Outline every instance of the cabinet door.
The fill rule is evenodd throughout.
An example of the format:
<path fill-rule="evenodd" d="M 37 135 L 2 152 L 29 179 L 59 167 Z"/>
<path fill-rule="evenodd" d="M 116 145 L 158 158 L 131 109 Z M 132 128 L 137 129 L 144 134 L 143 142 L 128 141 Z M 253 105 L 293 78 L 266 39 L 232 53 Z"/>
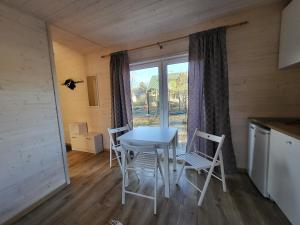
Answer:
<path fill-rule="evenodd" d="M 300 156 L 300 144 L 299 140 L 293 138 L 274 130 L 271 130 L 270 149 L 269 167 L 268 188 L 271 199 L 273 199 L 293 224 L 300 224 Z"/>
<path fill-rule="evenodd" d="M 253 165 L 252 172 L 250 176 L 258 190 L 266 197 L 268 197 L 267 186 L 268 167 L 269 147 L 269 139 L 270 131 L 259 127 L 256 127 L 255 132 L 255 139 L 253 153 Z"/>
<path fill-rule="evenodd" d="M 248 140 L 248 175 L 251 176 L 253 167 L 253 155 L 254 151 L 255 135 L 255 131 L 256 125 L 249 123 Z"/>
<path fill-rule="evenodd" d="M 300 0 L 295 0 L 290 2 L 290 4 L 284 9 L 282 13 L 281 30 L 280 40 L 279 61 L 279 68 L 285 68 L 285 67 L 297 64 L 299 65 L 300 61 L 300 40 L 299 42 L 300 36 L 299 16 L 300 6 Z"/>

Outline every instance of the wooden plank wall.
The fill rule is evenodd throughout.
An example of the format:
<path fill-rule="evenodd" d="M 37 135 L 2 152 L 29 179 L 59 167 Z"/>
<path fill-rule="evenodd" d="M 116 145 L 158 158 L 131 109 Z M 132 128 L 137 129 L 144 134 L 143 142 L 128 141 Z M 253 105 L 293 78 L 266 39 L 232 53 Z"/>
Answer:
<path fill-rule="evenodd" d="M 104 137 L 104 148 L 109 150 L 109 139 L 107 131 L 107 127 L 111 127 L 111 102 L 110 91 L 109 68 L 109 58 L 103 59 L 99 61 L 99 52 L 87 56 L 62 44 L 58 42 L 54 42 L 54 50 L 56 69 L 60 94 L 60 101 L 62 110 L 62 114 L 65 131 L 66 143 L 70 143 L 69 132 L 69 124 L 72 122 L 87 122 L 89 131 L 102 133 Z M 98 78 L 99 95 L 100 99 L 99 103 L 100 107 L 88 107 L 88 96 L 86 78 L 88 75 L 97 76 Z M 60 84 L 64 82 L 64 79 L 72 78 L 78 80 L 84 80 L 84 83 L 78 84 L 76 89 L 73 91 Z"/>
<path fill-rule="evenodd" d="M 227 35 L 228 60 L 229 72 L 230 106 L 230 111 L 234 148 L 237 159 L 238 167 L 246 169 L 247 163 L 247 118 L 251 116 L 284 117 L 300 117 L 300 69 L 278 70 L 278 55 L 280 23 L 280 17 L 281 11 L 284 5 L 281 3 L 270 4 L 249 9 L 194 25 L 186 29 L 177 31 L 172 37 L 176 37 L 227 24 L 239 22 L 246 20 L 250 23 L 247 25 L 229 29 Z M 176 42 L 169 43 L 161 50 L 157 47 L 153 47 L 131 52 L 130 53 L 130 62 L 137 62 L 177 54 L 188 51 L 188 40 L 184 39 Z M 104 59 L 99 59 L 99 55 L 105 54 L 105 52 L 98 52 L 88 55 L 87 60 L 89 66 L 88 71 L 101 71 L 102 75 L 109 76 Z M 100 121 L 106 121 L 110 120 L 110 114 L 103 114 Z M 100 101 L 110 99 L 110 95 L 100 95 Z M 164 40 L 162 34 L 162 38 L 158 36 L 156 41 Z M 105 83 L 109 79 L 103 78 Z"/>
<path fill-rule="evenodd" d="M 64 127 L 64 134 L 66 143 L 70 143 L 69 128 L 69 124 L 73 122 L 88 122 L 90 126 L 91 121 L 90 116 L 90 110 L 94 110 L 89 107 L 88 98 L 87 84 L 86 79 L 87 75 L 86 68 L 86 63 L 84 55 L 63 45 L 59 43 L 54 41 L 53 43 L 55 63 L 57 78 L 57 84 L 59 88 L 59 91 L 62 115 Z M 76 80 L 83 80 L 84 83 L 77 84 L 75 89 L 73 90 L 61 85 L 65 80 L 70 78 Z"/>
<path fill-rule="evenodd" d="M 278 70 L 278 57 L 280 18 L 281 11 L 284 5 L 280 2 L 243 10 L 233 14 L 227 15 L 194 25 L 188 28 L 180 30 L 172 34 L 175 37 L 196 32 L 218 26 L 239 22 L 246 20 L 249 21 L 248 25 L 229 29 L 227 37 L 230 95 L 230 112 L 234 146 L 239 168 L 246 168 L 247 162 L 247 117 L 252 116 L 295 117 L 300 116 L 299 87 L 300 77 L 298 69 Z M 104 134 L 104 146 L 108 149 L 108 138 L 106 128 L 111 126 L 111 103 L 109 73 L 109 58 L 102 59 L 98 56 L 121 49 L 107 49 L 99 52 L 99 50 L 86 55 L 86 74 L 99 75 L 100 106 L 99 110 L 89 109 L 88 117 L 84 115 L 83 111 L 87 110 L 86 103 L 82 102 L 80 110 L 74 110 L 87 119 L 89 126 L 92 130 L 100 132 Z M 130 52 L 130 63 L 184 53 L 188 51 L 188 39 L 182 40 L 165 44 L 162 50 L 157 47 L 153 47 Z M 164 33 L 162 36 L 158 36 L 156 41 L 164 40 Z"/>
<path fill-rule="evenodd" d="M 201 23 L 188 29 L 179 31 L 182 33 L 191 33 L 226 24 L 230 24 L 247 20 L 250 24 L 242 26 L 228 29 L 227 36 L 227 47 L 229 76 L 230 112 L 233 142 L 239 168 L 246 168 L 247 164 L 247 150 L 248 134 L 247 118 L 252 116 L 265 117 L 300 117 L 300 70 L 294 69 L 278 70 L 278 55 L 281 11 L 283 7 L 283 3 L 273 3 L 267 5 L 245 10 L 216 19 Z M 188 50 L 188 39 L 172 42 L 161 51 L 157 47 L 131 52 L 130 57 L 131 62 L 152 58 L 180 53 Z"/>
<path fill-rule="evenodd" d="M 33 17 L 26 15 L 3 4 L 0 4 L 0 100 L 0 214 L 0 224 L 20 213 L 57 189 L 67 184 L 67 178 L 65 173 L 62 149 L 58 123 L 58 117 L 55 100 L 53 81 L 51 70 L 47 35 L 45 23 Z"/>
<path fill-rule="evenodd" d="M 98 87 L 99 85 L 99 95 L 100 107 L 97 109 L 90 110 L 90 121 L 89 125 L 92 130 L 100 132 L 103 134 L 104 144 L 104 149 L 109 149 L 109 136 L 107 130 L 107 128 L 111 127 L 111 101 L 110 78 L 110 71 L 109 66 L 110 58 L 108 57 L 103 59 L 99 59 L 99 52 L 95 52 L 86 56 L 87 66 L 87 74 L 97 75 L 99 80 Z"/>

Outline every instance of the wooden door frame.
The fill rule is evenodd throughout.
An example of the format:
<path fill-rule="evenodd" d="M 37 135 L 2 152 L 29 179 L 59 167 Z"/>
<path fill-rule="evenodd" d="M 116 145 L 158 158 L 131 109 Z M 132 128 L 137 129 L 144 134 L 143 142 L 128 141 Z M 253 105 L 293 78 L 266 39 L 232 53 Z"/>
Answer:
<path fill-rule="evenodd" d="M 48 43 L 49 57 L 51 70 L 53 87 L 55 99 L 56 112 L 58 125 L 59 132 L 61 145 L 63 163 L 64 165 L 64 169 L 66 184 L 70 184 L 69 168 L 68 167 L 67 154 L 64 135 L 64 130 L 60 104 L 59 91 L 57 78 L 56 71 L 54 56 L 53 43 L 51 33 L 50 26 L 47 22 L 46 25 L 47 37 Z"/>

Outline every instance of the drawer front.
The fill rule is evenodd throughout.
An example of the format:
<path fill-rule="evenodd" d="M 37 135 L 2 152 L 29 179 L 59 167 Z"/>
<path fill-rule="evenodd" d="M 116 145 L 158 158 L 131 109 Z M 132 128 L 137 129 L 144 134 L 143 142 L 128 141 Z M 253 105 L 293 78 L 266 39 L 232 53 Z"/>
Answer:
<path fill-rule="evenodd" d="M 286 215 L 293 224 L 300 224 L 300 194 L 299 190 L 300 184 L 300 177 L 299 173 L 300 169 L 300 142 L 296 139 L 284 134 L 274 130 L 271 131 L 270 147 L 269 168 L 268 187 L 269 193 L 271 197 L 278 205 L 281 209 Z"/>
<path fill-rule="evenodd" d="M 72 148 L 73 150 L 77 150 L 89 152 L 91 151 L 91 138 L 84 136 L 72 136 L 71 138 L 71 142 Z"/>

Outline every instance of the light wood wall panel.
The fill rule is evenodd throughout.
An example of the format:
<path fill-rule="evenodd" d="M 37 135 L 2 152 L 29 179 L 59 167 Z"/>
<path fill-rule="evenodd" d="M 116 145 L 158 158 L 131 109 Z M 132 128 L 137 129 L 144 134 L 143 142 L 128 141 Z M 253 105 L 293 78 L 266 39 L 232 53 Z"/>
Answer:
<path fill-rule="evenodd" d="M 23 10 L 51 23 L 64 30 L 89 40 L 100 47 L 113 48 L 123 46 L 130 46 L 147 42 L 157 41 L 157 38 L 164 36 L 167 37 L 170 33 L 175 32 L 180 28 L 184 28 L 215 17 L 215 16 L 236 11 L 243 8 L 282 0 L 228 0 L 224 1 L 218 0 L 213 1 L 207 0 L 165 0 L 161 1 L 155 0 L 129 0 L 125 1 L 115 0 L 90 0 L 86 1 L 64 0 L 0 0 L 1 1 Z M 86 46 L 88 49 L 90 45 L 82 45 L 81 39 L 72 39 L 72 43 L 69 39 L 62 38 L 63 43 L 68 46 L 72 45 L 75 49 L 82 51 L 82 47 Z"/>
<path fill-rule="evenodd" d="M 299 78 L 297 70 L 281 71 L 277 70 L 278 45 L 280 13 L 283 5 L 279 3 L 269 5 L 244 11 L 193 26 L 184 30 L 180 30 L 176 36 L 203 30 L 220 25 L 248 20 L 250 24 L 242 27 L 234 28 L 228 30 L 228 55 L 229 71 L 230 93 L 230 105 L 234 145 L 239 167 L 245 167 L 247 159 L 247 124 L 246 120 L 248 116 L 299 116 L 299 102 L 293 96 L 299 95 L 297 87 Z M 90 110 L 85 116 L 80 117 L 88 121 L 90 128 L 104 134 L 105 146 L 108 149 L 108 138 L 106 134 L 106 128 L 110 126 L 111 122 L 109 78 L 109 58 L 103 59 L 99 59 L 99 51 L 86 55 L 87 67 L 87 74 L 96 74 L 99 76 L 100 98 L 100 106 L 99 110 Z M 166 44 L 162 51 L 156 47 L 130 52 L 130 61 L 134 62 L 178 54 L 188 51 L 188 39 L 178 41 Z M 77 110 L 79 115 L 82 114 L 81 110 L 86 112 L 87 106 Z M 282 93 L 277 91 L 278 86 L 285 91 Z"/>
<path fill-rule="evenodd" d="M 95 52 L 86 56 L 87 64 L 87 70 L 89 74 L 93 74 L 98 76 L 99 84 L 98 83 L 99 89 L 99 96 L 100 106 L 98 110 L 91 111 L 91 129 L 102 133 L 104 140 L 104 148 L 109 150 L 109 138 L 107 128 L 111 127 L 111 102 L 110 79 L 110 73 L 109 64 L 110 60 L 109 58 L 101 59 L 99 57 L 99 52 Z"/>
<path fill-rule="evenodd" d="M 65 139 L 66 143 L 70 143 L 69 128 L 69 124 L 73 122 L 91 122 L 90 114 L 87 91 L 87 87 L 86 78 L 87 74 L 85 57 L 81 54 L 57 42 L 53 42 L 55 64 L 58 84 L 59 88 L 60 101 L 62 113 L 63 122 L 64 126 L 64 131 Z M 73 90 L 61 85 L 65 80 L 70 78 L 74 80 L 82 80 L 85 82 L 77 84 L 75 89 Z"/>
<path fill-rule="evenodd" d="M 1 224 L 34 204 L 60 187 L 67 183 L 64 165 L 62 149 L 58 123 L 58 116 L 56 106 L 49 54 L 47 34 L 45 23 L 33 17 L 23 14 L 0 3 L 0 98 L 0 220 Z"/>
<path fill-rule="evenodd" d="M 104 136 L 104 148 L 109 149 L 109 141 L 107 132 L 107 128 L 111 126 L 110 118 L 111 114 L 110 82 L 109 77 L 109 59 L 99 60 L 99 57 L 93 54 L 86 56 L 57 42 L 54 42 L 55 61 L 60 93 L 60 99 L 62 110 L 62 114 L 65 131 L 65 139 L 67 143 L 70 143 L 69 130 L 69 124 L 72 122 L 87 122 L 89 131 L 94 132 L 101 132 Z M 98 77 L 99 97 L 99 108 L 89 107 L 86 77 L 89 75 L 94 75 Z M 84 80 L 84 83 L 78 84 L 75 90 L 71 90 L 60 84 L 69 78 L 76 80 Z"/>
<path fill-rule="evenodd" d="M 300 117 L 300 71 L 295 69 L 283 70 L 278 70 L 278 50 L 279 42 L 280 16 L 283 3 L 274 3 L 266 5 L 249 9 L 194 25 L 188 28 L 179 30 L 172 37 L 176 37 L 188 34 L 218 26 L 239 22 L 246 20 L 249 21 L 249 25 L 228 29 L 227 37 L 229 78 L 230 102 L 230 113 L 234 147 L 235 152 L 237 159 L 238 167 L 242 168 L 246 168 L 247 162 L 247 118 L 251 116 L 284 117 Z M 188 51 L 188 39 L 184 39 L 179 41 L 169 43 L 161 50 L 157 47 L 153 47 L 131 52 L 130 53 L 130 62 L 142 61 L 177 54 Z M 103 51 L 97 54 L 89 55 L 88 60 L 89 67 L 105 76 L 109 75 L 107 69 L 108 65 L 103 65 L 104 61 L 99 59 L 99 55 L 105 54 Z M 105 121 L 110 120 L 110 114 L 103 114 L 100 120 Z M 99 98 L 110 99 L 109 96 L 102 96 Z M 104 81 L 109 79 L 103 77 Z"/>

